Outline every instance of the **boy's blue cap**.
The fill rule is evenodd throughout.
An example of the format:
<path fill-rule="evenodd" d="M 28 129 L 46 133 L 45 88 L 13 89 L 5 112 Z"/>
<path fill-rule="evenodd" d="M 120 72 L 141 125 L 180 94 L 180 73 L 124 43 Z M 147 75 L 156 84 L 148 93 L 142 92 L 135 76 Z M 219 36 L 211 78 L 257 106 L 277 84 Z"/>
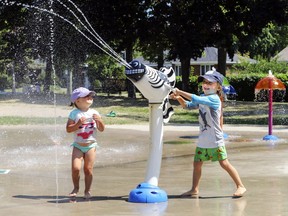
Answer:
<path fill-rule="evenodd" d="M 219 85 L 222 85 L 224 78 L 224 76 L 215 70 L 211 70 L 213 71 L 207 71 L 205 74 L 198 77 L 198 82 L 201 82 L 205 79 L 209 81 L 210 82 L 217 82 L 221 84 Z"/>

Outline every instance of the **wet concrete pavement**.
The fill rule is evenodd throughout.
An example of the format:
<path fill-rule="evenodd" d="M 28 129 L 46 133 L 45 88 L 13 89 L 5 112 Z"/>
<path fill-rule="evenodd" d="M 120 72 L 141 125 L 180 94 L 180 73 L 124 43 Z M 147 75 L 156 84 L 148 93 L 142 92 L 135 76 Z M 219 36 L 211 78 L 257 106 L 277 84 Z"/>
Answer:
<path fill-rule="evenodd" d="M 70 155 L 65 153 L 66 149 L 58 147 L 50 152 L 51 162 L 45 161 L 49 166 L 41 165 L 41 160 L 37 159 L 37 154 L 31 154 L 40 165 L 26 166 L 20 166 L 26 161 L 16 158 L 21 161 L 16 165 L 11 164 L 12 169 L 7 175 L 0 175 L 0 205 L 1 215 L 19 215 L 23 216 L 38 215 L 67 215 L 71 216 L 82 215 L 181 215 L 249 215 L 253 216 L 288 215 L 288 127 L 275 127 L 272 133 L 280 138 L 277 142 L 262 141 L 263 136 L 267 135 L 267 127 L 249 126 L 239 126 L 225 125 L 225 132 L 229 135 L 226 143 L 229 160 L 238 171 L 247 189 L 244 197 L 235 199 L 231 196 L 235 190 L 235 185 L 226 172 L 216 163 L 208 162 L 204 164 L 200 188 L 200 199 L 179 198 L 180 194 L 190 189 L 191 185 L 193 155 L 198 132 L 197 126 L 171 126 L 165 127 L 162 166 L 159 181 L 159 187 L 168 193 L 168 202 L 152 204 L 127 203 L 128 193 L 144 180 L 146 165 L 145 159 L 147 154 L 146 148 L 139 148 L 149 141 L 149 135 L 148 126 L 127 125 L 129 126 L 108 126 L 106 131 L 100 138 L 103 143 L 113 142 L 122 143 L 130 147 L 130 140 L 133 144 L 140 143 L 137 149 L 130 153 L 136 155 L 126 160 L 116 160 L 112 163 L 101 163 L 101 160 L 110 160 L 104 157 L 104 150 L 98 152 L 95 168 L 92 193 L 93 197 L 90 201 L 86 201 L 81 197 L 84 192 L 80 190 L 79 196 L 74 203 L 66 196 L 72 190 L 72 184 L 70 176 Z M 7 136 L 4 140 L 13 139 L 6 126 Z M 1 144 L 1 150 L 8 154 L 8 149 Z M 9 163 L 4 163 L 0 168 L 9 168 Z M 128 157 L 123 151 L 118 157 Z M 3 156 L 1 160 L 14 160 Z M 82 190 L 84 185 L 82 174 L 81 185 Z M 117 152 L 113 157 L 117 159 Z M 18 127 L 19 131 L 25 130 Z M 129 152 L 129 148 L 123 149 Z M 66 137 L 60 141 L 64 142 Z"/>

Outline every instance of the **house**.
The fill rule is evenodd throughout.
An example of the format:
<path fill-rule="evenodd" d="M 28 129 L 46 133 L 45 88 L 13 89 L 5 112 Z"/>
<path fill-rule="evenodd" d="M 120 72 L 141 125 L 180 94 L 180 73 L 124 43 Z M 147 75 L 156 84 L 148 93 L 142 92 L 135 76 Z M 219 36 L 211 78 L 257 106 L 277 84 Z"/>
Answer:
<path fill-rule="evenodd" d="M 285 48 L 277 54 L 274 58 L 275 59 L 279 62 L 284 62 L 288 63 L 288 46 Z"/>
<path fill-rule="evenodd" d="M 215 67 L 217 68 L 218 60 L 218 49 L 214 47 L 206 47 L 204 49 L 202 57 L 195 60 L 191 58 L 190 63 L 191 67 L 193 67 L 194 75 L 201 75 Z M 234 56 L 232 60 L 229 58 L 228 53 L 226 59 L 227 68 L 231 67 L 234 64 L 238 63 L 242 61 L 249 61 L 252 63 L 256 63 L 256 61 L 255 60 L 244 57 L 237 54 L 234 54 Z M 179 59 L 175 59 L 177 60 L 167 61 L 167 59 L 164 63 L 164 67 L 172 67 L 174 70 L 177 76 L 181 76 L 181 63 Z M 146 60 L 142 57 L 139 57 L 135 59 L 138 60 L 144 64 L 154 68 L 157 68 L 157 63 L 150 62 Z"/>

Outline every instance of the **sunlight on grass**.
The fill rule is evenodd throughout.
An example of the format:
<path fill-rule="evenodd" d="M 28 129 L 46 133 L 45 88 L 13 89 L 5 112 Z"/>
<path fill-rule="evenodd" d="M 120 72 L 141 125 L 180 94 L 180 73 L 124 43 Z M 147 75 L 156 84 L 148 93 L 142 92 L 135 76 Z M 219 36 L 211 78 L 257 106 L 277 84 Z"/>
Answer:
<path fill-rule="evenodd" d="M 60 118 L 46 117 L 48 118 L 42 117 L 28 117 L 10 116 L 3 116 L 1 117 L 0 118 L 0 125 L 22 125 L 41 124 L 50 124 L 48 125 L 55 124 L 65 124 L 67 120 L 66 118 Z"/>
<path fill-rule="evenodd" d="M 93 106 L 91 107 L 100 112 L 106 125 L 119 124 L 145 124 L 149 123 L 149 105 L 148 100 L 138 95 L 136 99 L 127 98 L 127 96 L 114 95 L 109 97 L 100 94 L 96 96 Z M 268 102 L 253 102 L 229 101 L 224 103 L 224 124 L 245 124 L 268 125 Z M 18 113 L 13 116 L 1 112 L 0 125 L 50 124 L 61 124 L 65 125 L 70 111 L 67 111 L 67 115 L 63 115 L 60 117 L 47 116 L 43 112 L 43 117 L 23 116 L 21 112 Z M 38 106 L 45 106 L 45 108 L 53 109 L 53 103 L 49 100 L 45 98 L 45 95 L 41 95 L 37 97 L 27 98 L 27 96 L 19 95 L 10 96 L 0 95 L 0 102 L 4 104 L 9 104 L 10 109 L 17 109 L 22 107 L 25 102 L 26 107 L 30 107 L 32 113 L 34 104 Z M 169 124 L 198 124 L 198 109 L 190 109 L 192 110 L 183 109 L 176 101 L 171 101 L 174 110 L 174 114 L 171 118 Z M 273 125 L 288 125 L 288 104 L 276 102 L 273 105 Z M 57 95 L 57 108 L 66 110 L 69 103 L 69 96 L 61 94 L 62 95 Z M 112 111 L 116 113 L 115 117 L 106 116 Z"/>

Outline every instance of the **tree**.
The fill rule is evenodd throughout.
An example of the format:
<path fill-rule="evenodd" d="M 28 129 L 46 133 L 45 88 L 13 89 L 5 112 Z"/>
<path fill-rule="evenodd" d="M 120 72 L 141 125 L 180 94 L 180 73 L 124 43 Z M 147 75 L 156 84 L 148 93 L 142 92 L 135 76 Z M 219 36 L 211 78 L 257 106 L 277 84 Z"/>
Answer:
<path fill-rule="evenodd" d="M 164 61 L 167 57 L 167 53 L 164 52 L 169 48 L 169 43 L 167 34 L 167 30 L 169 26 L 167 14 L 167 6 L 165 1 L 155 1 L 146 1 L 145 2 L 149 8 L 147 11 L 146 18 L 142 25 L 140 29 L 139 36 L 139 49 L 142 53 L 144 58 L 152 62 L 157 62 L 158 69 L 162 67 L 164 63 Z"/>
<path fill-rule="evenodd" d="M 226 50 L 228 53 L 230 58 L 232 59 L 235 52 L 238 50 L 242 53 L 249 51 L 249 48 L 254 38 L 261 34 L 263 28 L 271 21 L 280 24 L 287 24 L 287 18 L 288 2 L 284 0 L 278 0 L 272 1 L 268 0 L 242 1 L 233 0 L 229 1 L 217 1 L 219 6 L 214 8 L 215 13 L 212 15 L 217 22 L 217 26 L 215 34 L 210 36 L 215 38 L 214 44 L 220 50 L 219 55 L 223 52 L 224 58 L 218 60 L 218 67 L 220 67 L 220 71 L 225 75 L 226 63 Z"/>
<path fill-rule="evenodd" d="M 225 75 L 226 61 L 226 51 L 232 59 L 234 54 L 238 50 L 244 52 L 248 50 L 247 44 L 251 42 L 251 38 L 257 36 L 270 21 L 283 24 L 287 19 L 287 1 L 281 0 L 272 1 L 268 0 L 242 1 L 233 0 L 229 1 L 217 0 L 202 0 L 196 1 L 180 0 L 176 1 L 172 0 L 161 1 L 162 6 L 164 1 L 166 10 L 162 10 L 166 15 L 169 26 L 164 33 L 168 35 L 170 58 L 179 58 L 181 62 L 183 89 L 188 90 L 190 70 L 190 58 L 196 58 L 201 56 L 202 51 L 205 46 L 213 46 L 217 47 L 219 56 L 218 65 L 220 72 Z"/>
<path fill-rule="evenodd" d="M 169 46 L 170 53 L 169 54 L 171 59 L 179 58 L 181 62 L 182 76 L 182 88 L 185 90 L 189 90 L 190 62 L 191 57 L 195 59 L 201 56 L 205 46 L 212 44 L 211 39 L 208 37 L 215 26 L 215 22 L 213 18 L 209 15 L 213 9 L 217 4 L 215 1 L 205 1 L 207 0 L 193 1 L 182 0 L 180 1 L 168 1 L 166 5 L 167 5 L 167 13 L 169 25 L 169 29 L 167 31 L 168 39 L 170 43 Z"/>
<path fill-rule="evenodd" d="M 16 82 L 23 82 L 27 74 L 27 66 L 29 62 L 28 58 L 31 54 L 26 39 L 26 30 L 24 26 L 25 21 L 25 17 L 29 11 L 18 6 L 0 5 L 0 38 L 1 36 L 0 43 L 0 59 L 4 62 L 6 67 L 8 64 L 15 75 Z M 6 68 L 2 68 L 5 70 Z"/>
<path fill-rule="evenodd" d="M 91 52 L 95 53 L 95 49 L 93 50 L 90 42 L 76 30 L 84 31 L 85 34 L 88 34 L 77 18 L 72 13 L 72 11 L 77 13 L 77 9 L 71 4 L 66 7 L 58 2 L 49 0 L 50 1 L 33 0 L 35 1 L 22 1 L 23 4 L 26 3 L 31 6 L 26 9 L 20 6 L 13 5 L 10 7 L 5 7 L 3 15 L 6 19 L 9 18 L 10 26 L 6 25 L 6 27 L 10 29 L 14 25 L 19 25 L 23 30 L 21 34 L 24 42 L 14 43 L 22 45 L 26 44 L 27 48 L 34 59 L 37 58 L 43 59 L 47 61 L 44 82 L 44 91 L 49 93 L 52 82 L 52 73 L 54 73 L 52 66 L 54 65 L 56 69 L 55 73 L 61 77 L 66 69 L 68 69 L 74 73 L 74 88 L 83 85 L 81 79 L 82 71 L 82 67 L 86 60 L 88 54 Z M 85 5 L 86 1 L 81 1 L 74 3 L 76 4 Z M 15 18 L 10 16 L 11 12 L 15 14 Z M 78 14 L 77 15 L 83 20 L 83 18 Z M 51 8 L 53 13 L 49 13 Z M 14 46 L 11 43 L 9 47 Z"/>
<path fill-rule="evenodd" d="M 128 1 L 116 0 L 112 1 L 106 0 L 100 1 L 91 1 L 85 6 L 87 10 L 84 10 L 87 12 L 89 19 L 93 21 L 92 24 L 96 29 L 99 34 L 115 51 L 119 53 L 125 49 L 126 55 L 126 61 L 129 62 L 133 60 L 133 51 L 138 40 L 139 36 L 139 32 L 141 32 L 142 24 L 143 20 L 145 20 L 146 13 L 147 7 L 146 9 L 145 1 L 141 0 L 137 1 Z M 133 84 L 129 81 L 127 81 L 128 87 L 128 97 L 132 98 L 136 98 L 135 92 L 135 88 Z"/>
<path fill-rule="evenodd" d="M 32 10 L 28 15 L 26 20 L 27 36 L 26 40 L 27 40 L 32 50 L 34 58 L 32 59 L 42 58 L 40 59 L 45 59 L 46 64 L 45 75 L 43 82 L 43 92 L 46 94 L 50 93 L 50 87 L 52 84 L 53 62 L 52 56 L 53 52 L 54 39 L 52 36 L 54 29 L 54 22 L 51 14 L 36 10 Z M 53 6 L 51 1 L 44 2 L 35 0 L 33 3 L 34 6 L 45 9 L 50 10 Z"/>
<path fill-rule="evenodd" d="M 52 77 L 52 73 L 56 73 L 59 77 L 63 77 L 64 70 L 73 71 L 73 88 L 81 86 L 85 83 L 82 78 L 82 69 L 85 62 L 88 51 L 91 45 L 83 35 L 78 31 L 81 31 L 87 34 L 84 27 L 80 23 L 78 19 L 73 15 L 72 10 L 75 14 L 76 10 L 73 5 L 68 5 L 64 6 L 55 1 L 55 3 L 52 1 L 45 2 L 39 1 L 37 5 L 35 1 L 33 5 L 45 10 L 34 10 L 29 20 L 30 32 L 33 32 L 30 38 L 30 43 L 33 45 L 34 55 L 46 60 L 47 64 L 44 85 L 44 91 L 49 93 Z M 45 9 L 49 10 L 53 8 L 53 13 L 46 12 Z M 83 5 L 86 2 L 80 1 Z M 52 71 L 54 67 L 55 71 Z"/>
<path fill-rule="evenodd" d="M 87 62 L 89 66 L 88 75 L 91 81 L 92 80 L 98 80 L 96 81 L 104 80 L 112 78 L 122 79 L 126 78 L 123 72 L 123 68 L 121 68 L 119 64 L 118 64 L 106 55 L 104 54 L 99 54 L 97 55 L 92 55 L 88 57 Z"/>
<path fill-rule="evenodd" d="M 179 58 L 182 64 L 183 88 L 187 90 L 189 84 L 190 68 L 190 59 L 200 57 L 205 46 L 218 46 L 220 56 L 218 64 L 220 71 L 225 75 L 226 51 L 231 59 L 237 50 L 241 52 L 251 51 L 251 44 L 267 24 L 271 23 L 280 27 L 287 22 L 288 1 L 284 0 L 257 0 L 251 1 L 247 0 L 239 1 L 233 0 L 229 1 L 217 0 L 164 0 L 160 1 L 154 0 L 124 1 L 117 0 L 111 1 L 74 0 L 75 4 L 84 11 L 87 18 L 95 28 L 98 34 L 118 53 L 126 49 L 126 59 L 129 63 L 133 58 L 133 51 L 140 45 L 146 56 L 157 61 L 159 66 L 162 66 L 164 58 L 163 51 L 168 49 L 169 53 L 167 58 L 172 59 Z M 35 57 L 39 57 L 52 61 L 49 57 L 54 56 L 54 63 L 57 69 L 56 73 L 60 75 L 67 68 L 74 70 L 75 84 L 80 86 L 81 66 L 87 61 L 87 57 L 96 55 L 102 52 L 76 30 L 79 29 L 91 36 L 69 10 L 57 1 L 42 1 L 38 0 L 30 1 L 21 0 L 29 4 L 38 5 L 49 10 L 49 3 L 54 2 L 52 6 L 55 13 L 64 15 L 76 25 L 70 25 L 58 16 L 53 16 L 53 50 L 51 50 L 50 36 L 51 28 L 48 12 L 38 11 L 38 16 L 34 9 L 30 15 L 32 19 L 25 19 L 28 13 L 27 9 L 13 5 L 13 7 L 0 7 L 0 30 L 4 30 L 2 36 L 17 30 L 17 40 L 19 53 L 26 58 L 33 53 Z M 5 46 L 12 47 L 12 42 L 2 37 L 1 43 L 3 51 Z M 47 64 L 47 90 L 49 85 L 48 79 L 51 75 L 51 64 Z M 129 82 L 131 86 L 129 93 L 130 98 L 135 96 L 134 85 Z M 70 3 L 70 8 L 81 18 L 80 12 Z M 30 26 L 23 23 L 30 22 Z M 7 59 L 14 59 L 11 55 Z M 6 55 L 10 52 L 1 53 Z"/>
<path fill-rule="evenodd" d="M 263 28 L 261 34 L 257 37 L 254 38 L 250 45 L 249 51 L 248 51 L 251 58 L 258 59 L 266 59 L 270 61 L 272 57 L 276 55 L 279 51 L 285 48 L 288 44 L 288 26 L 281 26 L 281 27 L 272 23 L 268 23 L 267 27 Z"/>

